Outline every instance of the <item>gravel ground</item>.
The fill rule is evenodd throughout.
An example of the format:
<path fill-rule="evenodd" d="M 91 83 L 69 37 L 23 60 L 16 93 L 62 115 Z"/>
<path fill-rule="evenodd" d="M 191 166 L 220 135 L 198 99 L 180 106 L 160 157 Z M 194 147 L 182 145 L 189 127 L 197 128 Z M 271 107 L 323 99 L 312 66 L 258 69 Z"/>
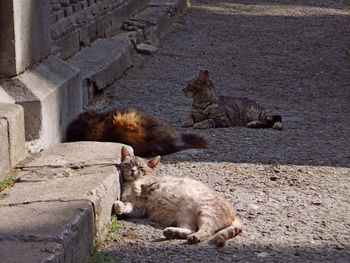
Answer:
<path fill-rule="evenodd" d="M 236 127 L 195 131 L 208 139 L 211 148 L 204 150 L 190 150 L 164 156 L 158 171 L 162 174 L 193 177 L 208 184 L 230 200 L 244 223 L 244 233 L 229 241 L 224 248 L 218 249 L 208 244 L 188 245 L 182 240 L 169 241 L 163 239 L 161 226 L 142 219 L 123 221 L 118 239 L 104 242 L 103 250 L 106 255 L 111 255 L 121 262 L 350 262 L 350 78 L 350 14 L 344 1 L 338 0 L 278 0 L 225 0 L 215 1 L 203 0 L 195 2 L 179 20 L 174 31 L 163 40 L 161 49 L 151 56 L 135 55 L 135 64 L 125 75 L 96 99 L 92 107 L 99 109 L 109 109 L 115 107 L 134 107 L 165 120 L 183 132 L 193 132 L 193 130 L 180 128 L 180 123 L 186 119 L 192 102 L 180 94 L 187 81 L 197 75 L 200 69 L 208 69 L 218 93 L 235 96 L 246 96 L 265 106 L 270 112 L 282 114 L 284 123 L 284 131 L 247 129 L 243 127 Z"/>

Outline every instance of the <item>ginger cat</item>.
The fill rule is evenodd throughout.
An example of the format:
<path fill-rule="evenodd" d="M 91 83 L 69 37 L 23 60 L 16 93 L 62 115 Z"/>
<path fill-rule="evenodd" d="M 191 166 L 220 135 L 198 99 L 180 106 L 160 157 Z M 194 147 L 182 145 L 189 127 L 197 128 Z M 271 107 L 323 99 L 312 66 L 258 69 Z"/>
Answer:
<path fill-rule="evenodd" d="M 114 208 L 117 215 L 124 215 L 131 218 L 140 217 L 147 217 L 151 220 L 156 221 L 167 226 L 163 232 L 164 236 L 169 239 L 187 239 L 188 243 L 192 244 L 201 242 L 213 236 L 210 241 L 220 247 L 224 246 L 226 240 L 239 234 L 242 230 L 242 225 L 239 219 L 235 215 L 232 205 L 224 198 L 216 192 L 200 182 L 190 178 L 184 177 L 163 176 L 155 175 L 153 170 L 157 165 L 160 160 L 160 155 L 148 161 L 130 154 L 124 146 L 121 153 L 121 162 L 120 167 L 123 177 L 122 195 L 121 200 L 115 202 Z"/>
<path fill-rule="evenodd" d="M 197 134 L 185 133 L 181 134 L 174 128 L 167 123 L 159 119 L 141 112 L 134 109 L 116 109 L 105 113 L 98 113 L 91 111 L 83 113 L 75 120 L 69 124 L 67 131 L 67 141 L 97 141 L 118 142 L 127 144 L 133 147 L 135 154 L 143 157 L 167 154 L 191 148 L 208 148 L 208 142 L 203 138 Z"/>
<path fill-rule="evenodd" d="M 192 127 L 198 129 L 202 129 L 234 126 L 238 125 L 250 128 L 272 128 L 278 130 L 282 130 L 282 117 L 279 115 L 271 115 L 261 106 L 254 101 L 246 98 L 235 98 L 227 96 L 217 96 L 213 83 L 209 80 L 209 72 L 201 70 L 198 77 L 190 81 L 183 90 L 184 95 L 189 98 L 193 98 L 193 102 L 191 107 L 189 119 L 181 125 L 184 127 Z"/>

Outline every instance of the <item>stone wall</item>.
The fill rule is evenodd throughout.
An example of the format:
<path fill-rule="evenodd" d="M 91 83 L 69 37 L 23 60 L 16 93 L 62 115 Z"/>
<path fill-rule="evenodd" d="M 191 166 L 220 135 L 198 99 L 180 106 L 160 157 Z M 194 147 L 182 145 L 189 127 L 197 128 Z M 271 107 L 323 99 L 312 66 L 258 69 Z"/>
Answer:
<path fill-rule="evenodd" d="M 52 43 L 51 48 L 51 54 L 58 56 L 63 59 L 67 59 L 81 49 L 89 45 L 98 38 L 107 38 L 116 35 L 120 29 L 122 22 L 133 14 L 142 10 L 149 1 L 145 0 L 131 1 L 133 0 L 50 0 L 50 15 L 49 19 Z"/>

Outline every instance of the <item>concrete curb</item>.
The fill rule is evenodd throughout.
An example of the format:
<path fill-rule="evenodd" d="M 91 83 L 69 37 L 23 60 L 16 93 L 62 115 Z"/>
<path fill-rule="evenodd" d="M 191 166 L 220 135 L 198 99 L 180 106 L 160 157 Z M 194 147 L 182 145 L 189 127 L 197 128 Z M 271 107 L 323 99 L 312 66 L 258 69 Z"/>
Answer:
<path fill-rule="evenodd" d="M 121 34 L 114 38 L 110 39 L 100 39 L 96 41 L 89 47 L 79 52 L 67 61 L 70 65 L 80 69 L 82 80 L 82 88 L 83 104 L 86 105 L 92 100 L 97 91 L 104 88 L 112 83 L 116 79 L 120 77 L 132 64 L 132 44 L 127 35 Z"/>
<path fill-rule="evenodd" d="M 94 242 L 101 241 L 106 236 L 110 220 L 113 202 L 120 197 L 119 169 L 114 165 L 120 162 L 120 155 L 122 144 L 98 142 L 76 142 L 56 145 L 44 151 L 33 160 L 21 165 L 11 174 L 15 179 L 15 184 L 1 193 L 0 202 L 0 250 L 3 262 L 82 262 L 89 253 Z M 131 147 L 127 146 L 131 152 Z"/>

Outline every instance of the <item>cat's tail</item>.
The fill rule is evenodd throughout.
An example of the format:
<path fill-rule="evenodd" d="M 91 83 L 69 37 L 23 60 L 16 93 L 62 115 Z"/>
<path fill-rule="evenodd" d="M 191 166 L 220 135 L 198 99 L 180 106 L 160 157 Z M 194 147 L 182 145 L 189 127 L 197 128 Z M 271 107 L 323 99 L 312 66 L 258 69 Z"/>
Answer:
<path fill-rule="evenodd" d="M 208 148 L 209 146 L 208 142 L 202 137 L 196 134 L 186 133 L 182 134 L 181 133 L 181 138 L 184 143 L 184 144 L 181 148 L 181 150 L 193 148 Z"/>
<path fill-rule="evenodd" d="M 225 245 L 225 241 L 238 235 L 242 232 L 242 224 L 240 220 L 239 220 L 236 216 L 234 220 L 233 220 L 231 225 L 217 232 L 214 236 L 210 241 L 210 242 L 214 244 L 218 247 L 222 247 Z"/>

